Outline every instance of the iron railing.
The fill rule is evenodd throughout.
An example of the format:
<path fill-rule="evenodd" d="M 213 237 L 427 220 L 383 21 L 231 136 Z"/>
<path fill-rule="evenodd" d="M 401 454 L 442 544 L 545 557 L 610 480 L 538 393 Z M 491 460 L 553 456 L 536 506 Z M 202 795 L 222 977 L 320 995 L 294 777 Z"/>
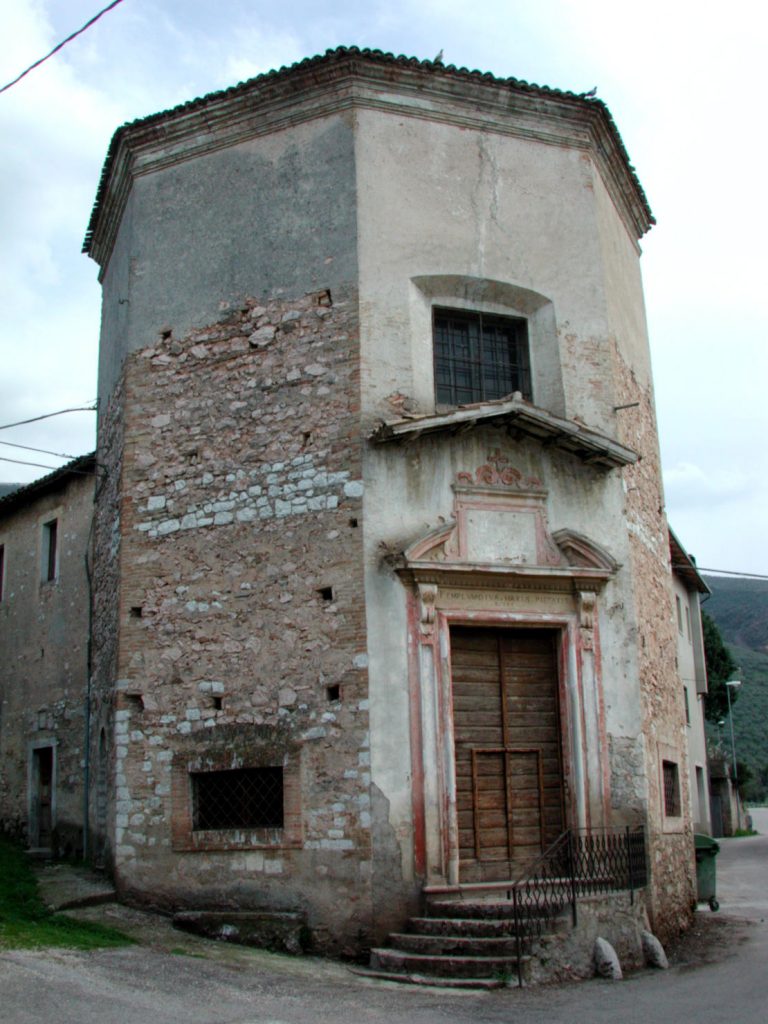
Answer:
<path fill-rule="evenodd" d="M 554 919 L 570 908 L 574 927 L 577 923 L 577 902 L 580 897 L 616 891 L 629 891 L 630 903 L 634 902 L 635 891 L 647 885 L 647 866 L 644 828 L 567 830 L 527 869 L 525 876 L 512 884 L 506 894 L 514 906 L 513 920 L 517 946 L 518 982 L 522 988 L 522 962 L 523 946 L 546 932 Z"/>

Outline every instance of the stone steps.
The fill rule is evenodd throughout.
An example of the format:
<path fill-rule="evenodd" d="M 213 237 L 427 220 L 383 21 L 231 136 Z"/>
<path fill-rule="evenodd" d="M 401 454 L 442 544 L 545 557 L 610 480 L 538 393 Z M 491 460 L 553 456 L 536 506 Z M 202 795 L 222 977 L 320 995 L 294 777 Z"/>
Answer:
<path fill-rule="evenodd" d="M 508 918 L 483 918 L 479 919 L 450 917 L 420 917 L 410 919 L 407 925 L 407 931 L 423 935 L 464 936 L 480 938 L 501 938 L 514 936 L 514 922 Z"/>
<path fill-rule="evenodd" d="M 482 920 L 486 919 L 510 921 L 514 919 L 515 909 L 512 900 L 471 900 L 440 900 L 427 903 L 427 913 L 429 917 Z M 536 908 L 526 907 L 523 912 L 526 919 L 530 920 L 538 916 L 543 917 L 548 916 L 543 912 L 537 913 Z"/>
<path fill-rule="evenodd" d="M 422 955 L 448 957 L 455 956 L 516 958 L 518 950 L 518 940 L 514 937 L 479 937 L 462 934 L 447 934 L 437 935 L 410 932 L 389 934 L 389 943 L 399 951 Z"/>
<path fill-rule="evenodd" d="M 302 914 L 289 912 L 267 911 L 180 911 L 173 915 L 173 927 L 209 938 L 283 952 L 298 954 L 302 952 L 304 943 L 305 920 Z"/>
<path fill-rule="evenodd" d="M 519 945 L 514 930 L 514 904 L 509 900 L 473 893 L 467 898 L 459 894 L 452 898 L 444 894 L 428 899 L 425 916 L 413 917 L 407 923 L 404 931 L 390 934 L 387 946 L 371 950 L 370 976 L 438 986 L 448 984 L 477 988 L 484 988 L 517 983 L 519 975 L 527 976 L 529 972 L 528 940 L 522 937 Z M 558 927 L 557 922 L 542 915 L 535 930 L 538 934 Z M 524 921 L 536 920 L 536 911 L 525 910 Z"/>
<path fill-rule="evenodd" d="M 517 957 L 491 956 L 429 955 L 406 952 L 400 949 L 388 948 L 371 950 L 371 965 L 373 969 L 398 974 L 412 974 L 433 978 L 435 984 L 440 984 L 447 978 L 504 980 L 517 975 Z"/>

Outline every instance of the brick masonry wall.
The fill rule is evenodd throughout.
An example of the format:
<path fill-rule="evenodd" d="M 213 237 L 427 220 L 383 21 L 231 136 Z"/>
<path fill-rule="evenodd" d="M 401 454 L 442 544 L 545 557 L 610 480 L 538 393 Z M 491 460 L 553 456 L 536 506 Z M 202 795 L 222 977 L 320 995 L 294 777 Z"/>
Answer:
<path fill-rule="evenodd" d="M 370 930 L 370 796 L 367 667 L 362 569 L 361 470 L 357 301 L 354 292 L 320 293 L 224 309 L 218 322 L 178 339 L 167 329 L 153 346 L 127 357 L 121 408 L 125 435 L 120 507 L 120 568 L 115 729 L 115 864 L 122 891 L 165 906 L 277 906 L 306 910 L 318 949 L 351 952 L 365 943 Z M 285 774 L 286 827 L 274 835 L 229 831 L 190 839 L 191 793 L 188 771 L 208 767 L 256 767 L 280 764 Z M 98 543 L 109 544 L 106 515 Z"/>
<path fill-rule="evenodd" d="M 94 517 L 94 546 L 90 754 L 91 780 L 89 798 L 90 860 L 112 864 L 114 817 L 114 789 L 107 784 L 114 776 L 115 745 L 113 741 L 114 717 L 114 682 L 117 677 L 121 548 L 121 493 L 124 447 L 123 386 L 120 382 L 100 412 L 98 453 L 99 477 L 96 493 Z"/>
<path fill-rule="evenodd" d="M 641 460 L 623 471 L 625 490 L 625 517 L 629 533 L 636 620 L 638 624 L 637 655 L 640 678 L 648 796 L 649 850 L 651 872 L 650 911 L 656 932 L 665 940 L 689 925 L 694 889 L 692 827 L 689 818 L 688 777 L 685 738 L 685 718 L 682 683 L 676 667 L 677 631 L 674 615 L 668 536 L 652 389 L 641 387 L 617 351 L 614 355 L 617 404 L 638 402 L 640 406 L 620 412 L 619 440 L 641 453 Z M 666 757 L 678 764 L 682 815 L 672 820 L 665 815 L 661 763 Z"/>

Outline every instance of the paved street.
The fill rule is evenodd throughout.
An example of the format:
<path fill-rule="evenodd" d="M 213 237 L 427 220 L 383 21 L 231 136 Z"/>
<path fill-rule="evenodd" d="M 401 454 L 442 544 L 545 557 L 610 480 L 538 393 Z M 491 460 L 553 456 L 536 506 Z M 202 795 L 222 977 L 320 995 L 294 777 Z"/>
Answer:
<path fill-rule="evenodd" d="M 636 1024 L 658 1021 L 686 1024 L 753 1024 L 765 1018 L 768 998 L 768 810 L 755 814 L 755 825 L 763 834 L 752 839 L 723 840 L 718 865 L 720 915 L 701 910 L 699 931 L 710 924 L 728 943 L 709 952 L 714 961 L 703 965 L 684 963 L 665 972 L 644 972 L 619 983 L 596 981 L 524 991 L 513 989 L 484 993 L 456 993 L 373 982 L 357 977 L 338 964 L 278 956 L 217 945 L 213 953 L 209 944 L 179 938 L 175 953 L 160 933 L 148 935 L 155 948 L 145 946 L 86 954 L 75 952 L 8 952 L 0 954 L 0 1020 L 5 1024 L 33 1024 L 51 1016 L 58 1024 L 190 1024 L 359 1024 L 374 1022 L 417 1024 L 508 1021 L 555 1024 L 579 1022 Z"/>

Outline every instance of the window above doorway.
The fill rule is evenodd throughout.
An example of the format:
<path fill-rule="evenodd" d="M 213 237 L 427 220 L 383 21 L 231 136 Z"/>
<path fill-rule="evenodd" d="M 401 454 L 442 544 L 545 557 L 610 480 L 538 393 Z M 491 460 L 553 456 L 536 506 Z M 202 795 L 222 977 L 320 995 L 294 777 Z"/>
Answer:
<path fill-rule="evenodd" d="M 496 400 L 519 391 L 526 400 L 532 399 L 527 323 L 523 318 L 498 316 L 463 310 L 435 307 L 433 315 L 435 394 L 437 404 L 451 406 Z"/>

